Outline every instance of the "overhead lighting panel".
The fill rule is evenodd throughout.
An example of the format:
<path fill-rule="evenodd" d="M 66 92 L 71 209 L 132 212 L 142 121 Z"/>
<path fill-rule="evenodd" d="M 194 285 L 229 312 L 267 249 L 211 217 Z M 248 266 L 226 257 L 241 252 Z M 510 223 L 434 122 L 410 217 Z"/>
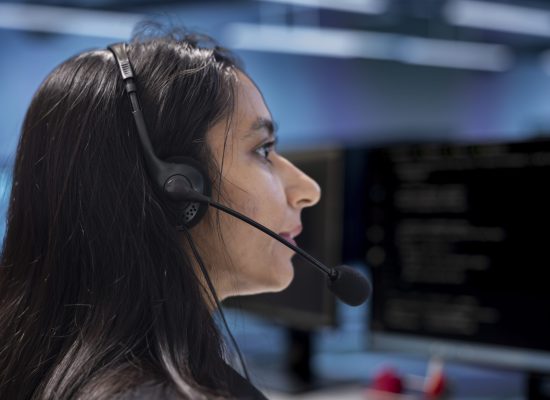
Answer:
<path fill-rule="evenodd" d="M 395 61 L 411 64 L 488 71 L 506 71 L 513 62 L 513 54 L 507 46 L 497 44 L 444 40 L 385 33 L 351 30 L 275 25 L 237 23 L 229 25 L 224 36 L 228 42 L 229 47 L 245 50 L 284 53 L 342 58 L 360 58 Z"/>
<path fill-rule="evenodd" d="M 112 38 L 122 38 L 127 39 L 131 34 L 136 24 L 143 19 L 143 15 L 118 12 L 80 9 L 64 7 L 36 5 L 13 3 L 0 3 L 0 28 L 40 32 Z"/>
<path fill-rule="evenodd" d="M 540 9 L 516 5 L 474 0 L 451 0 L 445 6 L 443 10 L 445 17 L 449 23 L 459 26 L 515 33 L 535 36 L 550 37 L 550 12 Z"/>
<path fill-rule="evenodd" d="M 388 5 L 388 0 L 258 0 L 260 1 L 278 3 L 316 8 L 330 9 L 340 11 L 368 14 L 380 14 L 386 12 Z"/>

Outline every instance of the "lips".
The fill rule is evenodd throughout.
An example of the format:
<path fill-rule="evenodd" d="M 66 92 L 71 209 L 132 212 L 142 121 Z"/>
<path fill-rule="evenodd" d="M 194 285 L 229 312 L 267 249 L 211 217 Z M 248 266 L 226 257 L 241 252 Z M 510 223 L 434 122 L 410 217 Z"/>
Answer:
<path fill-rule="evenodd" d="M 302 230 L 302 225 L 298 225 L 298 226 L 291 230 L 292 231 L 278 233 L 280 234 L 279 235 L 289 242 L 296 246 L 296 241 L 293 239 L 300 234 Z"/>
<path fill-rule="evenodd" d="M 280 236 L 286 240 L 288 242 L 296 246 L 297 244 L 295 240 L 288 234 L 280 234 Z"/>

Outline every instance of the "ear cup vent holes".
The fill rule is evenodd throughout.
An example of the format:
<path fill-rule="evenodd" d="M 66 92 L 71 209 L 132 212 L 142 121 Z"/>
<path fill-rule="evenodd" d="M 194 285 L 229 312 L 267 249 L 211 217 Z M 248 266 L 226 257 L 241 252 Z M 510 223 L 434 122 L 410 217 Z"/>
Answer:
<path fill-rule="evenodd" d="M 184 216 L 185 221 L 188 222 L 198 213 L 198 203 L 192 203 L 185 209 Z"/>

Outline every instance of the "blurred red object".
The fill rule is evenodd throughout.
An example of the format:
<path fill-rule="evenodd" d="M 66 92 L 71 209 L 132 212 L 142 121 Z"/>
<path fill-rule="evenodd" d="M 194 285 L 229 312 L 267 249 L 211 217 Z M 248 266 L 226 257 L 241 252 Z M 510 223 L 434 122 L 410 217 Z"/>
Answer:
<path fill-rule="evenodd" d="M 385 368 L 375 376 L 371 385 L 370 388 L 374 390 L 391 393 L 402 393 L 403 389 L 403 383 L 401 378 L 393 368 Z"/>
<path fill-rule="evenodd" d="M 430 362 L 424 384 L 424 394 L 432 398 L 436 398 L 443 395 L 445 393 L 447 385 L 446 379 L 443 370 L 443 362 L 439 359 L 433 358 Z"/>

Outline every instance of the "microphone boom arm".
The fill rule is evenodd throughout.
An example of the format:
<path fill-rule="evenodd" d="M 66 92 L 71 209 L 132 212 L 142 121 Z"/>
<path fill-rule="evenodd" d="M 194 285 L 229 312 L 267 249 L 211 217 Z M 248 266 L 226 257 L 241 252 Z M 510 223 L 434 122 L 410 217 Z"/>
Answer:
<path fill-rule="evenodd" d="M 187 201 L 205 203 L 242 221 L 258 229 L 293 250 L 309 262 L 327 275 L 329 289 L 341 300 L 347 304 L 353 306 L 357 306 L 363 304 L 369 296 L 371 291 L 370 285 L 367 279 L 350 267 L 343 265 L 334 268 L 330 268 L 326 266 L 306 252 L 288 241 L 273 231 L 239 212 L 221 204 L 204 195 L 192 190 L 181 190 L 176 196 L 183 201 Z"/>

